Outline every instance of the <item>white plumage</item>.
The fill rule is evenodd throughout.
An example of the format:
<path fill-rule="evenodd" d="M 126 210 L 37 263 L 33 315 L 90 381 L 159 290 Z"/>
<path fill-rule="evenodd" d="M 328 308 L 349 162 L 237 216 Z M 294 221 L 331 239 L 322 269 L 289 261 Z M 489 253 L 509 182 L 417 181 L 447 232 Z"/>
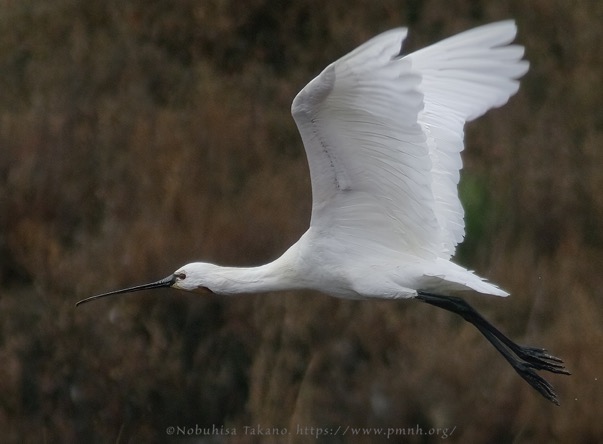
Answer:
<path fill-rule="evenodd" d="M 106 296 L 154 288 L 169 287 L 201 293 L 232 294 L 310 288 L 342 298 L 412 298 L 456 313 L 477 327 L 522 377 L 549 400 L 559 403 L 553 388 L 533 370 L 567 374 L 561 361 L 542 349 L 519 346 L 494 327 L 462 299 L 440 293 L 467 289 L 503 297 L 508 293 L 449 260 L 464 237 L 463 211 L 457 192 L 465 123 L 480 116 L 489 109 L 503 105 L 518 89 L 517 79 L 527 71 L 528 63 L 522 59 L 523 47 L 509 44 L 517 34 L 514 21 L 503 21 L 470 30 L 408 55 L 401 55 L 401 45 L 407 34 L 406 28 L 394 29 L 379 35 L 327 67 L 294 98 L 292 112 L 302 138 L 310 167 L 313 201 L 309 230 L 277 260 L 258 267 L 225 267 L 199 262 L 185 265 L 166 278 L 156 282 L 93 296 L 77 304 Z"/>
<path fill-rule="evenodd" d="M 443 290 L 472 290 L 502 296 L 508 294 L 448 261 L 464 236 L 463 210 L 457 194 L 465 122 L 481 115 L 492 107 L 503 105 L 518 88 L 517 79 L 528 70 L 528 62 L 521 60 L 524 48 L 507 44 L 515 38 L 516 28 L 512 21 L 504 21 L 468 31 L 406 56 L 400 56 L 401 44 L 408 33 L 405 28 L 394 29 L 377 36 L 329 66 L 303 89 L 293 101 L 292 111 L 306 148 L 312 180 L 313 208 L 308 238 L 319 237 L 314 242 L 340 243 L 345 256 L 328 259 L 348 262 L 354 273 L 366 274 L 369 270 L 362 269 L 386 254 L 389 265 L 386 274 L 401 286 L 397 297 L 413 296 L 416 289 Z M 378 293 L 363 295 L 384 297 Z"/>

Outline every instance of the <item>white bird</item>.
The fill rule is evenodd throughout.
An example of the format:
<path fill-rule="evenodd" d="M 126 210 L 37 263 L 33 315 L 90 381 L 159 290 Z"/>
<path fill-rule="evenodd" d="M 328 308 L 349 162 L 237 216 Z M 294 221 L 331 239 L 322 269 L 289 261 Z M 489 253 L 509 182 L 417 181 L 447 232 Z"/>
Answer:
<path fill-rule="evenodd" d="M 546 398 L 558 405 L 558 399 L 551 385 L 533 370 L 568 374 L 559 358 L 550 355 L 543 349 L 517 345 L 486 320 L 464 300 L 448 293 L 465 290 L 498 296 L 508 296 L 506 292 L 449 260 L 464 237 L 463 211 L 457 192 L 465 123 L 479 117 L 491 108 L 503 105 L 519 88 L 518 78 L 528 71 L 528 61 L 522 60 L 524 48 L 510 43 L 516 36 L 516 24 L 509 19 L 467 31 L 410 54 L 403 54 L 401 46 L 407 34 L 407 28 L 392 29 L 375 37 L 327 67 L 296 96 L 292 105 L 292 113 L 302 137 L 310 168 L 313 200 L 310 227 L 300 239 L 275 261 L 256 267 L 225 267 L 199 262 L 185 265 L 166 278 L 156 282 L 101 294 L 79 301 L 76 305 L 105 296 L 155 288 L 168 287 L 200 293 L 231 294 L 302 289 L 313 289 L 336 297 L 354 299 L 387 298 L 413 298 L 458 314 L 478 328 L 522 377 Z"/>

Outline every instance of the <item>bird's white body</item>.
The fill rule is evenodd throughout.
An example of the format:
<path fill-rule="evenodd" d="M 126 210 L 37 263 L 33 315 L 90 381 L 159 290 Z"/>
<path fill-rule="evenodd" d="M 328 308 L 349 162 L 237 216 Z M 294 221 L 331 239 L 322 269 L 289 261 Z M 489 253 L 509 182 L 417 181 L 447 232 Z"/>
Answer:
<path fill-rule="evenodd" d="M 463 211 L 457 192 L 463 145 L 463 125 L 491 108 L 503 105 L 518 89 L 518 80 L 528 69 L 521 46 L 509 45 L 517 33 L 513 21 L 504 21 L 470 30 L 408 55 L 399 55 L 407 32 L 405 28 L 394 29 L 379 35 L 327 67 L 299 93 L 293 101 L 292 112 L 304 143 L 311 172 L 313 203 L 310 227 L 300 240 L 275 261 L 259 267 L 247 268 L 221 267 L 204 263 L 190 263 L 174 273 L 185 277 L 172 285 L 177 288 L 226 294 L 308 288 L 344 298 L 402 298 L 416 296 L 417 290 L 436 291 L 472 290 L 486 294 L 506 296 L 506 292 L 449 260 L 464 235 Z"/>
<path fill-rule="evenodd" d="M 430 261 L 405 253 L 382 247 L 375 247 L 375 252 L 363 251 L 358 243 L 347 243 L 328 232 L 319 232 L 311 227 L 300 239 L 275 261 L 256 267 L 227 267 L 201 262 L 188 264 L 176 271 L 175 275 L 183 273 L 187 278 L 176 281 L 172 287 L 190 291 L 205 292 L 228 295 L 289 290 L 312 289 L 338 297 L 352 299 L 377 298 L 404 298 L 416 296 L 418 289 L 433 291 L 449 291 L 474 290 L 483 293 L 505 296 L 505 292 L 480 278 L 473 273 L 447 260 L 438 257 Z"/>
<path fill-rule="evenodd" d="M 480 116 L 489 109 L 504 104 L 518 89 L 517 79 L 527 71 L 528 63 L 522 60 L 523 47 L 508 44 L 515 38 L 516 28 L 511 20 L 470 30 L 408 55 L 400 56 L 400 46 L 406 35 L 406 29 L 400 28 L 379 35 L 329 66 L 300 92 L 293 101 L 292 112 L 303 140 L 310 168 L 313 200 L 310 227 L 300 239 L 275 261 L 258 267 L 224 267 L 208 263 L 190 263 L 162 280 L 93 296 L 80 301 L 76 305 L 107 296 L 164 287 L 172 287 L 194 292 L 209 292 L 223 295 L 301 289 L 314 289 L 340 298 L 412 298 L 457 314 L 477 328 L 524 380 L 550 401 L 559 404 L 554 388 L 534 371 L 541 370 L 568 375 L 562 361 L 541 348 L 520 346 L 504 335 L 461 298 L 443 293 L 466 290 L 506 297 L 506 292 L 450 261 L 457 245 L 464 237 L 463 210 L 457 194 L 465 122 Z"/>

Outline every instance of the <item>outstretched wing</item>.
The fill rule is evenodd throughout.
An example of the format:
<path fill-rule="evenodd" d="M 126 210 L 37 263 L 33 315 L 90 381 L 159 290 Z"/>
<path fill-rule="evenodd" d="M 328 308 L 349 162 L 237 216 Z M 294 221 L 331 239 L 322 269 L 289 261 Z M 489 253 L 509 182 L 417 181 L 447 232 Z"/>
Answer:
<path fill-rule="evenodd" d="M 338 233 L 365 243 L 372 242 L 422 257 L 450 257 L 464 234 L 463 212 L 456 189 L 462 164 L 460 154 L 463 148 L 463 124 L 491 108 L 504 104 L 518 89 L 517 78 L 527 71 L 527 62 L 521 61 L 523 48 L 507 44 L 515 37 L 516 27 L 511 20 L 468 31 L 406 56 L 399 55 L 407 31 L 401 27 L 379 35 L 329 66 L 300 92 L 293 101 L 292 112 L 302 137 L 310 166 L 313 200 L 311 227 L 319 229 L 338 229 Z"/>

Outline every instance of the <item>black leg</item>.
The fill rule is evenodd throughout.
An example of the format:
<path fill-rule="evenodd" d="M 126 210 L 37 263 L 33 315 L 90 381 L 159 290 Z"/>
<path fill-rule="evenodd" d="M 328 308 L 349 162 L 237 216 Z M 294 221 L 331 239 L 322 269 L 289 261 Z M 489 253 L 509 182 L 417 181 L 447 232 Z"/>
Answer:
<path fill-rule="evenodd" d="M 553 387 L 545 380 L 533 370 L 544 370 L 555 373 L 569 375 L 570 373 L 564 368 L 562 360 L 547 353 L 546 349 L 521 346 L 512 341 L 484 318 L 464 300 L 458 297 L 439 295 L 423 291 L 419 291 L 415 299 L 439 307 L 457 314 L 475 326 L 484 336 L 504 357 L 521 377 L 546 398 L 559 406 L 559 402 Z"/>

